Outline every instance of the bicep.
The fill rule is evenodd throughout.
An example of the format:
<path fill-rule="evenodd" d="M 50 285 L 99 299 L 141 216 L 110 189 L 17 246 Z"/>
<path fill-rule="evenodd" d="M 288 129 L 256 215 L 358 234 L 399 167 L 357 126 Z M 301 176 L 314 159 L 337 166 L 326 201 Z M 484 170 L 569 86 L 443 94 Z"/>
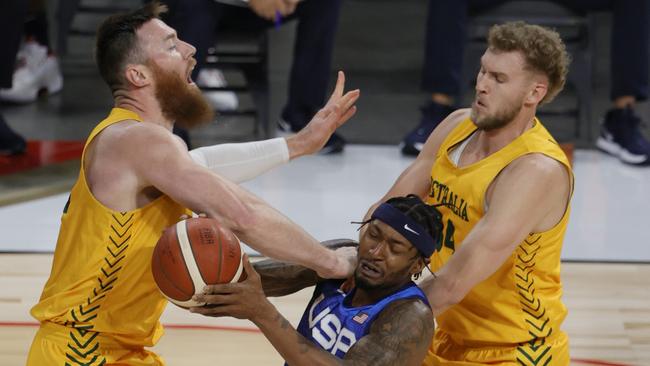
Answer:
<path fill-rule="evenodd" d="M 346 365 L 386 365 L 386 366 L 394 364 L 420 366 L 433 337 L 434 323 L 430 308 L 418 300 L 405 300 L 390 305 L 383 311 L 373 323 L 369 334 L 359 340 L 348 352 L 344 359 Z"/>
<path fill-rule="evenodd" d="M 183 144 L 175 139 L 172 134 L 165 134 L 159 131 L 153 131 L 148 137 L 147 141 L 132 152 L 138 156 L 134 163 L 137 174 L 143 186 L 152 186 L 181 204 L 196 212 L 204 212 L 211 216 L 231 221 L 239 217 L 247 215 L 246 199 L 250 196 L 243 189 L 211 172 L 193 161 Z M 229 226 L 235 225 L 233 222 L 229 222 Z"/>

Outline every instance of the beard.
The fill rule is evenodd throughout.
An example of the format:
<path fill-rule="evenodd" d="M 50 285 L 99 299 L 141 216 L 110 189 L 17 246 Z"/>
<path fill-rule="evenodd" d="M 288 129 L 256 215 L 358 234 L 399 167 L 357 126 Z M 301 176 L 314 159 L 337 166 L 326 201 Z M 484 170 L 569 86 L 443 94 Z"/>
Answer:
<path fill-rule="evenodd" d="M 368 281 L 357 272 L 359 271 L 355 271 L 354 276 L 354 282 L 355 286 L 359 288 L 367 291 L 370 290 L 375 290 L 384 288 L 384 287 L 383 283 L 372 283 Z"/>
<path fill-rule="evenodd" d="M 512 106 L 501 109 L 497 111 L 492 115 L 479 116 L 475 104 L 472 105 L 470 118 L 479 130 L 488 131 L 495 130 L 503 127 L 510 123 L 519 113 L 523 107 L 523 97 L 516 103 L 512 104 Z"/>
<path fill-rule="evenodd" d="M 200 89 L 184 80 L 177 74 L 173 72 L 165 70 L 153 62 L 150 62 L 150 66 L 153 72 L 155 81 L 155 96 L 159 104 L 164 117 L 182 127 L 187 128 L 192 128 L 211 121 L 214 119 L 214 112 L 212 107 L 202 94 Z"/>

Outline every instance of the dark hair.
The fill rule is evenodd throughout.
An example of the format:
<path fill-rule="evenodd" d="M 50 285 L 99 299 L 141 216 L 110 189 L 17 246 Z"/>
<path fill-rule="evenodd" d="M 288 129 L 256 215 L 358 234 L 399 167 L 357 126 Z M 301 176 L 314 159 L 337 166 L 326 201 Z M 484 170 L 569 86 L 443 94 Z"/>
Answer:
<path fill-rule="evenodd" d="M 98 29 L 96 42 L 95 57 L 100 74 L 111 90 L 113 92 L 125 84 L 123 70 L 128 63 L 144 63 L 145 61 L 143 53 L 138 43 L 136 32 L 143 24 L 153 19 L 157 19 L 163 13 L 167 11 L 167 7 L 157 1 L 151 1 L 139 9 L 126 13 L 112 15 L 102 22 Z"/>
<path fill-rule="evenodd" d="M 488 37 L 488 47 L 495 50 L 508 52 L 513 51 L 518 51 L 522 53 L 529 68 L 535 71 L 540 72 L 547 76 L 549 83 L 547 93 L 539 104 L 548 103 L 563 89 L 570 62 L 570 57 L 567 52 L 565 45 L 557 32 L 553 30 L 536 25 L 528 24 L 522 21 L 517 21 L 491 26 Z"/>

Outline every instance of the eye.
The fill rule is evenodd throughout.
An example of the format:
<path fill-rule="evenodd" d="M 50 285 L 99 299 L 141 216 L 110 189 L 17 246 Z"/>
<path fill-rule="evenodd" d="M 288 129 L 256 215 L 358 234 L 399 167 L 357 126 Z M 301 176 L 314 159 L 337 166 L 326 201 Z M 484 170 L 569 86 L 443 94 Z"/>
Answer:
<path fill-rule="evenodd" d="M 403 245 L 400 243 L 392 243 L 391 245 L 391 249 L 394 253 L 398 254 L 406 252 L 408 250 L 405 245 Z"/>

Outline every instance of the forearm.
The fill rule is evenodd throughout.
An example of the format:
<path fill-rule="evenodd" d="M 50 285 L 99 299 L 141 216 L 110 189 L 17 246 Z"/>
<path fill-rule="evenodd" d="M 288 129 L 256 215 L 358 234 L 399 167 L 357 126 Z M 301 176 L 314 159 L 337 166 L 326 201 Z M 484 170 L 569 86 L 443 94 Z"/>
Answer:
<path fill-rule="evenodd" d="M 495 225 L 483 219 L 477 223 L 473 230 L 469 233 L 461 245 L 445 265 L 436 272 L 436 277 L 425 279 L 421 285 L 429 300 L 435 316 L 440 314 L 450 307 L 458 303 L 477 285 L 488 278 L 499 269 L 521 241 L 518 235 L 512 233 L 518 231 L 503 225 Z"/>
<path fill-rule="evenodd" d="M 296 366 L 345 365 L 344 361 L 323 350 L 301 335 L 277 310 L 273 305 L 267 302 L 264 306 L 266 307 L 261 316 L 256 319 L 251 319 L 258 327 L 278 352 L 290 366 Z"/>
<path fill-rule="evenodd" d="M 183 169 L 179 175 L 185 177 L 185 184 L 170 184 L 169 190 L 162 190 L 179 203 L 195 212 L 201 212 L 221 221 L 223 225 L 232 231 L 243 241 L 267 257 L 298 264 L 315 270 L 320 274 L 328 278 L 343 278 L 349 274 L 350 265 L 333 252 L 321 246 L 318 241 L 289 219 L 254 195 L 232 182 L 195 165 Z"/>
<path fill-rule="evenodd" d="M 259 200 L 253 196 L 253 200 L 250 204 L 249 211 L 254 214 L 253 220 L 246 227 L 233 229 L 240 239 L 265 256 L 282 261 L 297 264 L 312 269 L 326 278 L 346 276 L 348 273 L 340 273 L 342 266 L 334 252 L 320 245 L 320 243 L 303 229 L 278 211 Z"/>
<path fill-rule="evenodd" d="M 261 277 L 262 287 L 266 296 L 283 296 L 294 293 L 304 288 L 315 285 L 321 280 L 315 271 L 300 265 L 277 261 L 277 260 L 268 259 L 252 264 Z"/>
<path fill-rule="evenodd" d="M 446 277 L 442 276 L 437 276 L 435 277 L 429 277 L 423 280 L 419 284 L 419 286 L 427 296 L 434 317 L 436 317 L 458 302 L 457 296 L 453 292 L 453 284 L 449 283 Z"/>
<path fill-rule="evenodd" d="M 267 259 L 254 263 L 255 270 L 260 274 L 264 292 L 266 296 L 285 296 L 296 292 L 308 287 L 313 286 L 323 280 L 314 270 L 300 265 L 280 261 L 272 259 Z M 335 239 L 326 241 L 319 243 L 324 247 L 333 250 L 343 247 L 356 247 L 358 242 L 348 239 Z"/>
<path fill-rule="evenodd" d="M 276 138 L 267 140 L 244 143 L 238 143 L 222 144 L 198 148 L 190 151 L 189 154 L 195 162 L 224 177 L 234 182 L 239 183 L 252 179 L 268 171 L 289 161 L 291 152 L 287 143 L 284 138 Z"/>

